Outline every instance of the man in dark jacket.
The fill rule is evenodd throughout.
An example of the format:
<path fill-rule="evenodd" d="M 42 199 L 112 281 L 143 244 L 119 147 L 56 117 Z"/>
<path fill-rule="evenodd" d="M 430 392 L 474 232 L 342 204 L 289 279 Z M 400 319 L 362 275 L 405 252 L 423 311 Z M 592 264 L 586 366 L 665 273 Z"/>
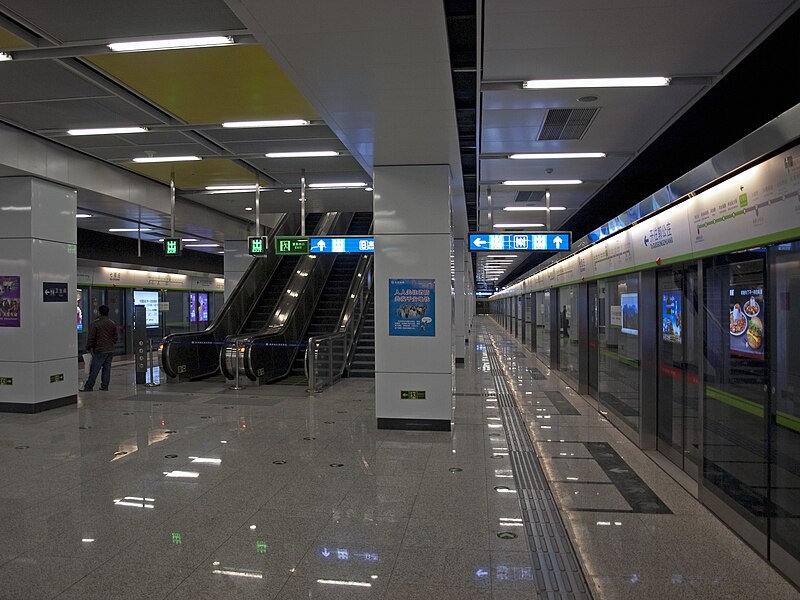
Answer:
<path fill-rule="evenodd" d="M 92 356 L 91 366 L 89 375 L 84 385 L 83 391 L 92 391 L 98 374 L 102 368 L 102 373 L 100 390 L 108 390 L 111 374 L 111 365 L 118 334 L 116 325 L 108 316 L 110 307 L 103 305 L 98 308 L 99 317 L 91 323 L 86 349 L 87 352 L 91 352 Z"/>

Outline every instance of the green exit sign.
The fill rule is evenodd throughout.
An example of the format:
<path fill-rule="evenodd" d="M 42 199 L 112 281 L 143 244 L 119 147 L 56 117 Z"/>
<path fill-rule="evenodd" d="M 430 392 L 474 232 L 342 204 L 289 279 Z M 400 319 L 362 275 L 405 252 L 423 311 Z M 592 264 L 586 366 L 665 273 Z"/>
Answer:
<path fill-rule="evenodd" d="M 13 385 L 13 378 L 9 377 L 0 377 L 0 385 Z"/>
<path fill-rule="evenodd" d="M 59 374 L 51 375 L 50 378 L 50 383 L 64 382 L 64 375 L 65 374 L 61 373 Z"/>
<path fill-rule="evenodd" d="M 310 241 L 308 237 L 276 237 L 275 242 L 275 250 L 277 255 L 301 255 L 310 254 Z"/>
<path fill-rule="evenodd" d="M 164 255 L 169 256 L 181 256 L 181 240 L 177 238 L 165 238 L 163 244 Z"/>
<path fill-rule="evenodd" d="M 265 256 L 267 253 L 267 249 L 268 245 L 266 237 L 252 236 L 248 238 L 248 251 L 250 255 L 255 256 Z"/>
<path fill-rule="evenodd" d="M 422 400 L 426 399 L 426 391 L 422 390 L 401 390 L 401 400 Z"/>

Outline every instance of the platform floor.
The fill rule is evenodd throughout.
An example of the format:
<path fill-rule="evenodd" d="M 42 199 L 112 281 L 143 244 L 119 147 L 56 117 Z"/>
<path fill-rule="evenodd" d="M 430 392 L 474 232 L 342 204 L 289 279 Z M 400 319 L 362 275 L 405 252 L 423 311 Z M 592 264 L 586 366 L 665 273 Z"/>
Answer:
<path fill-rule="evenodd" d="M 593 598 L 800 598 L 800 593 L 599 414 L 595 403 L 578 395 L 488 317 L 478 317 L 464 367 L 457 369 L 455 425 L 451 433 L 376 430 L 373 379 L 350 379 L 314 396 L 295 386 L 265 386 L 233 391 L 221 380 L 146 388 L 133 386 L 132 365 L 115 365 L 110 392 L 80 393 L 79 404 L 34 415 L 0 414 L 0 600 L 23 599 L 301 599 L 529 599 L 542 597 L 542 558 L 529 549 L 530 516 L 522 507 L 509 418 L 521 415 L 579 562 Z M 515 401 L 513 409 L 501 405 L 507 396 Z"/>

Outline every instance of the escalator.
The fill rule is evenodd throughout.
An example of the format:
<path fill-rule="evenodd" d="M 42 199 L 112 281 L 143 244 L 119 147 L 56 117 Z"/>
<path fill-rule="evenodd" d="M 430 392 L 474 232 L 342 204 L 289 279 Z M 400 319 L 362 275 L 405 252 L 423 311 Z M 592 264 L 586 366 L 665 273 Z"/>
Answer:
<path fill-rule="evenodd" d="M 373 299 L 370 298 L 363 318 L 363 322 L 350 360 L 349 373 L 350 377 L 375 377 L 375 335 L 374 306 Z"/>
<path fill-rule="evenodd" d="M 301 350 L 296 355 L 290 375 L 292 380 L 285 383 L 298 384 L 306 381 L 304 347 L 309 338 L 333 333 L 339 329 L 342 313 L 359 261 L 360 256 L 343 254 L 337 257 L 313 314 L 307 329 L 299 342 Z M 372 213 L 355 213 L 346 234 L 354 236 L 369 234 L 372 221 Z"/>
<path fill-rule="evenodd" d="M 297 263 L 297 257 L 282 257 L 274 254 L 274 237 L 298 235 L 301 229 L 299 215 L 284 215 L 268 235 L 268 254 L 252 261 L 239 282 L 229 296 L 214 322 L 205 331 L 173 334 L 165 338 L 161 353 L 161 365 L 168 377 L 180 380 L 196 380 L 219 373 L 219 354 L 226 338 L 256 327 L 261 316 L 269 313 L 277 302 L 274 290 L 280 295 L 285 288 L 290 275 L 289 266 Z M 312 231 L 323 215 L 314 213 L 306 217 L 307 231 Z"/>

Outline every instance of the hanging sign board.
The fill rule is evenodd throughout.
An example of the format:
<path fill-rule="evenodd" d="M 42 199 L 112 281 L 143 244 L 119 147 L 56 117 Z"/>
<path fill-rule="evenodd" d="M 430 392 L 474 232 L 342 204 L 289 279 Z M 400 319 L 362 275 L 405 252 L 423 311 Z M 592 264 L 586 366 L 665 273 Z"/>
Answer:
<path fill-rule="evenodd" d="M 279 255 L 305 255 L 310 254 L 310 241 L 308 237 L 287 236 L 283 237 L 275 237 L 275 252 Z"/>
<path fill-rule="evenodd" d="M 181 240 L 178 238 L 165 238 L 163 243 L 163 247 L 164 255 L 169 256 L 181 256 L 182 251 L 181 244 Z"/>
<path fill-rule="evenodd" d="M 268 245 L 268 241 L 266 237 L 262 236 L 250 236 L 248 239 L 248 252 L 252 257 L 267 256 Z"/>
<path fill-rule="evenodd" d="M 488 252 L 507 251 L 566 251 L 571 249 L 571 233 L 563 231 L 550 232 L 527 233 L 521 232 L 509 232 L 501 234 L 469 234 L 469 245 L 470 251 L 484 251 Z"/>
<path fill-rule="evenodd" d="M 310 238 L 310 254 L 331 253 L 374 253 L 374 237 L 356 237 L 342 236 L 340 237 L 314 237 Z"/>

